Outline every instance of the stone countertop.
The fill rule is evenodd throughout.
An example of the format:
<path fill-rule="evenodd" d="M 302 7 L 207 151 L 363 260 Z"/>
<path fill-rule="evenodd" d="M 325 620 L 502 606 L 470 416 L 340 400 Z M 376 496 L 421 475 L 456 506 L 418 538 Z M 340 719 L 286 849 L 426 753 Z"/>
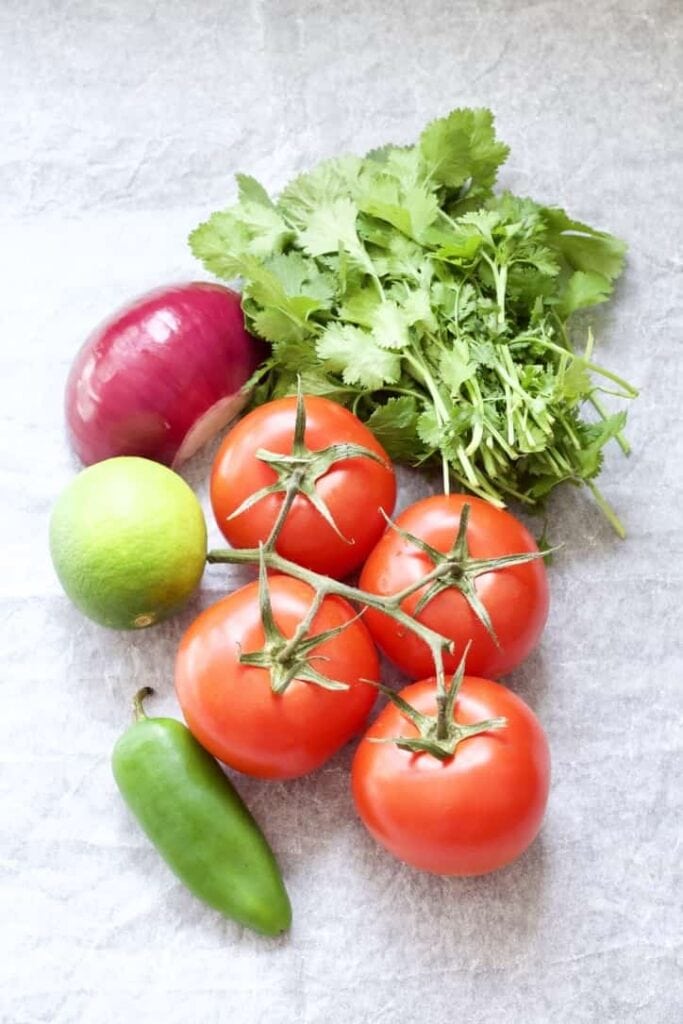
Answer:
<path fill-rule="evenodd" d="M 0 8 L 0 258 L 2 262 L 0 468 L 3 551 L 0 581 L 3 663 L 0 726 L 2 820 L 0 1018 L 10 1024 L 214 1024 L 412 1024 L 421 1020 L 492 1024 L 670 1024 L 680 1017 L 680 813 L 683 424 L 681 241 L 683 7 L 676 0 L 427 2 L 240 0 L 5 0 Z M 126 721 L 129 694 L 144 682 L 159 689 L 154 711 L 178 713 L 172 690 L 172 657 L 182 629 L 225 588 L 229 571 L 212 566 L 194 605 L 170 623 L 134 636 L 109 633 L 82 618 L 61 594 L 46 553 L 49 506 L 76 469 L 62 434 L 63 380 L 75 349 L 94 324 L 129 297 L 161 283 L 199 274 L 184 241 L 191 226 L 235 195 L 231 174 L 242 169 L 274 188 L 324 156 L 413 139 L 426 121 L 459 105 L 489 105 L 512 152 L 500 184 L 551 202 L 628 240 L 631 257 L 615 301 L 595 316 L 600 358 L 643 389 L 630 414 L 631 458 L 610 451 L 603 488 L 628 525 L 628 540 L 618 542 L 584 493 L 565 489 L 551 504 L 552 535 L 565 543 L 551 569 L 552 613 L 541 647 L 509 683 L 534 707 L 547 729 L 553 753 L 553 787 L 543 834 L 519 863 L 487 878 L 462 880 L 420 876 L 379 850 L 354 817 L 348 786 L 349 748 L 314 776 L 284 785 L 239 779 L 239 787 L 267 831 L 283 866 L 296 913 L 292 934 L 278 941 L 260 939 L 199 905 L 173 878 L 132 822 L 114 790 L 108 753 Z M 210 450 L 193 460 L 184 473 L 205 497 Z M 402 504 L 424 491 L 424 483 L 404 472 Z"/>

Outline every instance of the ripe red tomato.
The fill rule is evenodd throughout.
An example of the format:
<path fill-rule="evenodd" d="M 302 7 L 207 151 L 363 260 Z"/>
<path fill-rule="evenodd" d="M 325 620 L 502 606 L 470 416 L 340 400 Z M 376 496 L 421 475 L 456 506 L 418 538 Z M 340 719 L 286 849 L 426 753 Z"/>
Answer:
<path fill-rule="evenodd" d="M 391 516 L 396 498 L 395 475 L 388 456 L 373 434 L 349 411 L 328 399 L 308 396 L 305 400 L 306 421 L 305 444 L 313 453 L 337 444 L 353 443 L 373 451 L 382 461 L 362 456 L 345 458 L 335 463 L 316 480 L 315 491 L 328 508 L 341 536 L 328 523 L 307 497 L 301 494 L 296 496 L 277 541 L 276 550 L 282 556 L 317 572 L 337 578 L 344 577 L 360 566 L 385 529 L 385 521 L 380 510 Z M 228 519 L 250 496 L 278 480 L 275 470 L 255 455 L 259 449 L 287 455 L 292 453 L 297 401 L 294 396 L 271 402 L 254 410 L 240 421 L 225 438 L 216 456 L 211 477 L 211 500 L 217 524 L 231 545 L 238 548 L 255 547 L 268 538 L 284 499 L 283 492 L 271 493 L 233 519 Z"/>
<path fill-rule="evenodd" d="M 499 730 L 484 732 L 461 741 L 452 757 L 442 761 L 427 753 L 413 753 L 390 743 L 370 743 L 370 739 L 417 735 L 417 728 L 392 704 L 387 704 L 359 744 L 352 767 L 352 791 L 359 815 L 375 839 L 400 859 L 421 870 L 448 875 L 476 875 L 496 870 L 518 857 L 537 836 L 547 802 L 550 770 L 549 750 L 545 733 L 529 706 L 505 687 L 490 680 L 465 676 L 456 701 L 454 719 L 467 725 L 501 715 L 508 723 Z M 434 678 L 411 684 L 400 695 L 421 713 L 432 715 L 436 713 L 436 691 Z"/>
<path fill-rule="evenodd" d="M 498 640 L 498 646 L 463 594 L 453 586 L 435 595 L 416 616 L 418 620 L 455 642 L 455 653 L 443 656 L 447 671 L 455 670 L 468 639 L 472 642 L 466 661 L 466 672 L 495 678 L 513 670 L 527 657 L 539 639 L 547 618 L 549 598 L 545 566 L 540 559 L 478 575 L 474 581 L 475 591 L 488 612 Z M 470 506 L 470 514 L 466 536 L 470 556 L 475 559 L 485 559 L 538 550 L 534 539 L 524 526 L 509 513 L 475 497 L 463 495 L 437 495 L 418 502 L 407 509 L 397 518 L 396 525 L 428 543 L 439 552 L 448 553 L 456 537 L 464 504 Z M 424 576 L 435 565 L 430 556 L 390 528 L 368 556 L 358 586 L 374 594 L 389 595 L 399 592 Z M 364 620 L 379 646 L 398 667 L 413 678 L 427 677 L 435 671 L 429 649 L 423 641 L 380 612 L 368 608 Z M 412 615 L 426 589 L 421 588 L 403 601 L 401 607 Z"/>
<path fill-rule="evenodd" d="M 319 767 L 363 727 L 376 696 L 376 689 L 360 679 L 378 680 L 379 657 L 369 634 L 361 620 L 353 621 L 343 632 L 313 648 L 311 666 L 330 679 L 348 684 L 349 689 L 333 691 L 295 677 L 280 695 L 272 691 L 269 669 L 240 663 L 240 654 L 262 650 L 265 636 L 259 606 L 259 583 L 253 582 L 227 596 L 201 613 L 183 636 L 176 659 L 175 678 L 177 696 L 189 728 L 202 745 L 218 759 L 242 772 L 264 778 L 279 779 L 298 777 Z M 268 578 L 274 622 L 286 639 L 290 639 L 312 604 L 314 592 L 309 585 L 281 574 Z M 327 596 L 313 620 L 309 637 L 354 619 L 354 609 L 342 598 Z"/>

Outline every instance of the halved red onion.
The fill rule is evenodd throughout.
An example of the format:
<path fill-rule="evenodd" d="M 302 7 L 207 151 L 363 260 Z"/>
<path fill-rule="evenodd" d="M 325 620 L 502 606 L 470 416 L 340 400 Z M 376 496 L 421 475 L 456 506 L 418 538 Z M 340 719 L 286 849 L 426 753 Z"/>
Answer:
<path fill-rule="evenodd" d="M 87 465 L 118 455 L 138 455 L 177 467 L 238 414 L 249 397 L 244 386 L 265 353 L 262 343 L 246 332 L 238 293 L 213 283 L 190 283 L 161 288 L 142 296 L 96 329 L 77 353 L 66 386 L 66 415 L 71 444 L 79 458 Z"/>

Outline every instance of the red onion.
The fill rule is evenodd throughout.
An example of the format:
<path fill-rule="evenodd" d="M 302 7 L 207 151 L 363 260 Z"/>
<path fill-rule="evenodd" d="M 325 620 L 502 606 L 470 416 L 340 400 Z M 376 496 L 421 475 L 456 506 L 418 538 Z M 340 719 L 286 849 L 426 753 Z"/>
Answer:
<path fill-rule="evenodd" d="M 211 283 L 191 283 L 162 288 L 144 295 L 97 328 L 78 353 L 71 368 L 66 389 L 66 416 L 71 443 L 77 455 L 87 465 L 115 456 L 136 455 L 177 466 L 238 414 L 248 398 L 244 385 L 264 355 L 261 343 L 246 332 L 238 293 Z"/>

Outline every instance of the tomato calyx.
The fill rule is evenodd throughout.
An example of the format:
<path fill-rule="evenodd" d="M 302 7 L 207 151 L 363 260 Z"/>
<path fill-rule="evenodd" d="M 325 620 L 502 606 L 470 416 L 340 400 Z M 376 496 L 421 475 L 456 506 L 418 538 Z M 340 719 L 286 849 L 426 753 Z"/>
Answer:
<path fill-rule="evenodd" d="M 387 518 L 388 525 L 405 540 L 427 555 L 435 566 L 429 582 L 414 608 L 413 614 L 417 616 L 437 595 L 448 589 L 457 589 L 467 601 L 473 612 L 484 626 L 497 647 L 499 642 L 488 611 L 477 592 L 475 581 L 479 576 L 543 558 L 547 552 L 536 551 L 515 553 L 503 556 L 487 558 L 474 558 L 470 555 L 467 534 L 471 506 L 466 503 L 462 508 L 456 537 L 449 551 L 443 553 L 421 538 L 401 528 Z"/>
<path fill-rule="evenodd" d="M 448 689 L 442 676 L 437 676 L 436 683 L 437 715 L 427 715 L 419 711 L 393 690 L 381 684 L 374 684 L 418 730 L 418 736 L 409 737 L 401 736 L 381 738 L 369 737 L 372 743 L 393 743 L 400 749 L 415 753 L 426 753 L 442 761 L 451 758 L 461 742 L 484 732 L 499 730 L 507 725 L 506 717 L 497 717 L 470 724 L 459 723 L 455 718 L 455 705 L 463 681 L 466 659 L 470 644 L 468 643 Z"/>
<path fill-rule="evenodd" d="M 247 511 L 269 494 L 284 493 L 284 500 L 266 546 L 272 545 L 296 496 L 300 494 L 308 500 L 341 540 L 349 544 L 354 543 L 342 534 L 328 506 L 316 489 L 317 482 L 337 463 L 354 458 L 368 458 L 385 466 L 385 461 L 375 452 L 361 445 L 351 442 L 336 443 L 319 450 L 312 450 L 305 444 L 306 416 L 304 399 L 299 378 L 294 433 L 291 453 L 287 455 L 260 448 L 255 453 L 257 458 L 268 465 L 275 473 L 277 478 L 273 483 L 263 487 L 246 498 L 227 519 L 233 519 Z"/>
<path fill-rule="evenodd" d="M 264 549 L 261 544 L 259 564 L 259 592 L 260 612 L 265 640 L 263 648 L 257 651 L 240 653 L 239 660 L 241 664 L 264 668 L 269 672 L 272 692 L 277 695 L 283 694 L 294 679 L 314 684 L 328 690 L 341 691 L 350 689 L 348 684 L 325 676 L 312 664 L 313 660 L 326 660 L 325 656 L 313 654 L 314 649 L 337 636 L 361 616 L 356 616 L 339 626 L 310 635 L 310 629 L 326 595 L 320 591 L 316 592 L 308 612 L 298 625 L 292 637 L 287 638 L 275 622 L 269 590 Z"/>

